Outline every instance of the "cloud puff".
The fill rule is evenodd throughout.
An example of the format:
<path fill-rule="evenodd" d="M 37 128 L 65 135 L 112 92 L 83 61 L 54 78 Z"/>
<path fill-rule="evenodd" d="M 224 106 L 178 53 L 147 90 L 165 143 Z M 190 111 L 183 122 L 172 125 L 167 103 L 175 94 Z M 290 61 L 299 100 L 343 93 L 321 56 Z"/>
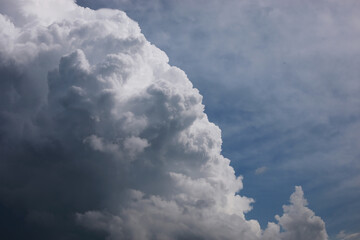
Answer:
<path fill-rule="evenodd" d="M 310 239 L 319 240 L 323 239 L 327 239 L 327 234 L 325 228 L 325 224 L 320 217 L 314 215 L 313 211 L 306 207 L 307 203 L 306 199 L 304 199 L 303 192 L 301 187 L 297 186 L 294 193 L 291 195 L 290 200 L 291 205 L 287 205 L 283 206 L 284 213 L 282 217 L 276 216 L 276 218 L 281 226 L 285 231 L 280 234 L 282 239 L 291 239 L 295 240 Z"/>
<path fill-rule="evenodd" d="M 23 239 L 25 236 L 35 238 L 66 239 L 137 239 L 307 239 L 327 239 L 324 223 L 307 208 L 299 187 L 292 196 L 290 206 L 284 208 L 284 216 L 278 217 L 279 225 L 271 222 L 264 232 L 256 220 L 245 220 L 245 214 L 251 210 L 252 199 L 240 195 L 239 191 L 243 188 L 242 177 L 236 177 L 229 160 L 221 155 L 221 133 L 219 128 L 209 121 L 205 113 L 201 95 L 192 85 L 183 71 L 169 65 L 166 54 L 148 42 L 142 34 L 137 24 L 120 11 L 105 9 L 95 11 L 80 7 L 70 0 L 56 1 L 20 1 L 2 2 L 0 25 L 2 29 L 0 41 L 0 73 L 2 77 L 0 92 L 1 99 L 0 114 L 1 169 L 0 208 L 6 213 L 0 217 L 3 238 Z"/>

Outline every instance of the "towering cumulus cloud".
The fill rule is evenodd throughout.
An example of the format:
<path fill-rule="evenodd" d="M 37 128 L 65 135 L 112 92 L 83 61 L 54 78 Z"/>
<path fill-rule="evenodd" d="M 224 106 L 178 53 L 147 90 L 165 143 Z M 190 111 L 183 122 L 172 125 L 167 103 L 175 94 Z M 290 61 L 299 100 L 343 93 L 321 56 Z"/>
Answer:
<path fill-rule="evenodd" d="M 253 200 L 239 195 L 242 185 L 242 178 L 236 176 L 228 160 L 221 155 L 221 134 L 219 128 L 208 121 L 200 95 L 180 69 L 170 66 L 166 54 L 149 43 L 141 33 L 137 24 L 120 11 L 104 9 L 96 11 L 80 7 L 70 0 L 1 0 L 0 5 L 0 101 L 0 213 L 0 239 L 175 239 L 316 240 L 327 239 L 324 222 L 306 207 L 301 187 L 297 187 L 289 206 L 284 206 L 284 216 L 277 216 L 278 223 L 269 223 L 267 230 L 261 230 L 257 221 L 245 219 L 244 213 L 250 211 Z"/>

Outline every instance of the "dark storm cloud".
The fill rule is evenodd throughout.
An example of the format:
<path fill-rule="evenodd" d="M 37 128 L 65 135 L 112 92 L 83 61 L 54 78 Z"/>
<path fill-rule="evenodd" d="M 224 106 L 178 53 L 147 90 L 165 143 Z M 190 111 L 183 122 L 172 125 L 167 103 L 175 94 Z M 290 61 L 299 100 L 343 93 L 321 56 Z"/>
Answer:
<path fill-rule="evenodd" d="M 219 128 L 208 120 L 202 104 L 202 98 L 181 69 L 170 66 L 166 54 L 148 42 L 142 34 L 137 24 L 120 11 L 106 9 L 95 11 L 80 7 L 70 0 L 56 1 L 19 1 L 1 2 L 0 25 L 2 29 L 0 41 L 0 54 L 1 94 L 0 115 L 1 129 L 0 208 L 3 213 L 0 217 L 2 238 L 9 239 L 224 239 L 270 240 L 281 239 L 287 240 L 327 239 L 324 222 L 306 207 L 301 188 L 297 188 L 291 199 L 291 204 L 284 207 L 284 215 L 277 218 L 279 224 L 271 223 L 263 232 L 256 220 L 246 220 L 244 214 L 251 210 L 252 199 L 239 195 L 239 191 L 243 188 L 242 177 L 236 177 L 228 159 L 221 155 L 221 133 Z"/>

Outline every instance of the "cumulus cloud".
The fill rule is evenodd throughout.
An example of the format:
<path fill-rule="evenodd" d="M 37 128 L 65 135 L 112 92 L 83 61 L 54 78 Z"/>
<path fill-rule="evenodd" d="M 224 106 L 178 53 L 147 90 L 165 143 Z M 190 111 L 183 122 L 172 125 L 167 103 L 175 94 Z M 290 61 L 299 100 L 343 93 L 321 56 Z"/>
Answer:
<path fill-rule="evenodd" d="M 80 7 L 70 0 L 54 1 L 24 1 L 19 0 L 1 2 L 0 74 L 2 78 L 0 92 L 0 144 L 1 163 L 0 208 L 6 213 L 1 216 L 1 235 L 5 238 L 20 239 L 27 238 L 70 239 L 144 239 L 282 239 L 286 240 L 327 239 L 324 223 L 307 208 L 301 188 L 297 188 L 291 199 L 291 205 L 284 207 L 284 215 L 277 218 L 279 224 L 269 223 L 269 227 L 263 231 L 256 220 L 246 220 L 245 215 L 251 208 L 252 199 L 239 194 L 242 188 L 242 177 L 237 177 L 229 161 L 221 155 L 221 133 L 219 128 L 208 120 L 202 104 L 202 98 L 182 70 L 169 65 L 166 54 L 147 41 L 141 32 L 137 23 L 128 18 L 125 13 L 117 10 L 103 9 L 96 11 Z"/>
<path fill-rule="evenodd" d="M 306 207 L 307 203 L 306 199 L 304 199 L 304 195 L 301 187 L 297 186 L 294 193 L 290 196 L 290 205 L 283 206 L 284 213 L 283 216 L 275 216 L 281 226 L 285 231 L 281 235 L 282 239 L 291 239 L 295 240 L 308 239 L 312 239 L 316 240 L 327 239 L 327 234 L 325 228 L 325 224 L 321 218 L 315 215 L 313 211 Z"/>
<path fill-rule="evenodd" d="M 359 159 L 360 125 L 358 110 L 360 99 L 359 91 L 360 61 L 359 0 L 340 1 L 334 0 L 301 0 L 297 1 L 279 0 L 229 0 L 225 1 L 211 0 L 165 0 L 131 0 L 78 0 L 79 4 L 96 8 L 107 6 L 124 10 L 134 19 L 138 20 L 143 32 L 150 41 L 155 43 L 169 55 L 172 63 L 184 69 L 194 84 L 204 96 L 204 101 L 209 119 L 221 127 L 224 142 L 223 153 L 232 160 L 235 171 L 244 175 L 247 180 L 246 189 L 255 189 L 248 192 L 258 200 L 252 216 L 264 216 L 270 220 L 285 200 L 291 186 L 301 183 L 312 198 L 313 207 L 331 226 L 330 234 L 334 237 L 341 230 L 356 232 L 360 229 L 360 202 L 359 179 L 360 163 Z M 272 173 L 254 176 L 253 169 L 268 165 Z M 279 194 L 265 194 L 273 189 Z M 263 226 L 267 223 L 261 220 Z"/>

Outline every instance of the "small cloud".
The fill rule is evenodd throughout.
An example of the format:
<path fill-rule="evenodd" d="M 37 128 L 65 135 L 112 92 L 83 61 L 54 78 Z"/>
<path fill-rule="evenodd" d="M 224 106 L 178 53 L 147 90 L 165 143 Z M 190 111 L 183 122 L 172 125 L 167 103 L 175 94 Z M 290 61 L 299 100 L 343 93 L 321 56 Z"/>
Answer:
<path fill-rule="evenodd" d="M 260 167 L 255 170 L 255 174 L 258 175 L 263 174 L 266 170 L 267 172 L 267 167 L 263 166 L 261 167 Z"/>
<path fill-rule="evenodd" d="M 295 191 L 290 197 L 290 205 L 284 205 L 283 208 L 284 212 L 283 216 L 275 216 L 284 232 L 280 232 L 280 237 L 270 238 L 271 240 L 275 239 L 292 240 L 302 240 L 306 239 L 319 240 L 328 240 L 328 236 L 325 227 L 325 223 L 320 217 L 316 216 L 314 212 L 307 207 L 307 201 L 304 197 L 304 193 L 301 186 L 296 186 Z"/>
<path fill-rule="evenodd" d="M 336 235 L 337 239 L 342 240 L 360 240 L 360 232 L 354 233 L 345 233 L 345 231 L 341 230 L 343 231 L 338 232 L 340 233 Z"/>

